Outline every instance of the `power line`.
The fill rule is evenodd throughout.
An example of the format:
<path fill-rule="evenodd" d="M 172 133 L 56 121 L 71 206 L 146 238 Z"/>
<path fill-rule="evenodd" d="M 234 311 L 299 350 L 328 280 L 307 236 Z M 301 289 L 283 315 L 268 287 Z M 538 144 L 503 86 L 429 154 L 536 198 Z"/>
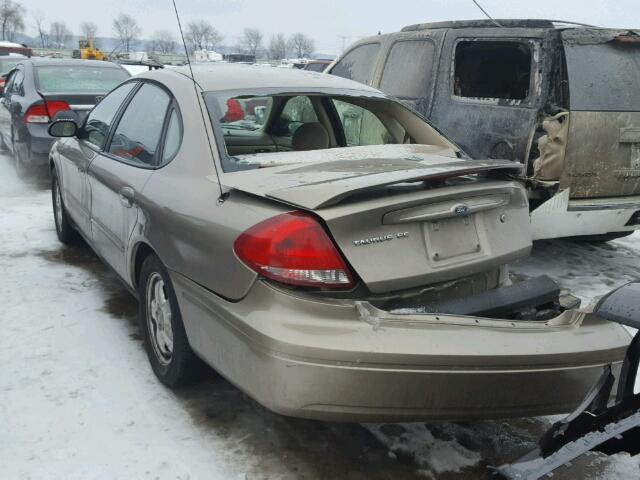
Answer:
<path fill-rule="evenodd" d="M 476 0 L 472 0 L 473 3 L 498 27 L 502 27 L 502 25 L 488 14 L 487 12 Z"/>

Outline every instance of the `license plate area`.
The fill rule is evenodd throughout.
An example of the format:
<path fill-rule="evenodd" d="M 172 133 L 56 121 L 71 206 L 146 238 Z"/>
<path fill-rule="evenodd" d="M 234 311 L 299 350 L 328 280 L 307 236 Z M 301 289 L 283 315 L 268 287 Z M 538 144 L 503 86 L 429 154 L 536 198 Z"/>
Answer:
<path fill-rule="evenodd" d="M 437 221 L 427 222 L 424 225 L 427 254 L 432 263 L 447 263 L 458 258 L 480 253 L 481 247 L 475 220 L 475 215 L 471 215 L 466 217 L 449 218 Z"/>

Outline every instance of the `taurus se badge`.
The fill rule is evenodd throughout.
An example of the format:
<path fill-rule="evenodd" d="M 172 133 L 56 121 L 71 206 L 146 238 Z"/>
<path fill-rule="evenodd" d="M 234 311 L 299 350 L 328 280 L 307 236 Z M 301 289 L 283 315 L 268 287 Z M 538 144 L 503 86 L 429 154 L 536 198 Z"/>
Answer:
<path fill-rule="evenodd" d="M 399 232 L 394 234 L 390 234 L 374 237 L 367 238 L 365 239 L 353 240 L 353 244 L 356 246 L 370 245 L 373 244 L 382 243 L 396 239 L 400 239 L 409 237 L 409 232 Z"/>

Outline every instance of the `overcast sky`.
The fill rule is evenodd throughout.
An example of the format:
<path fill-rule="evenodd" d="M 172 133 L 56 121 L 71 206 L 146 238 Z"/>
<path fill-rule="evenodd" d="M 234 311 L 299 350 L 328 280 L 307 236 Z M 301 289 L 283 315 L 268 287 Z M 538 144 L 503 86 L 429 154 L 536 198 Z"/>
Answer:
<path fill-rule="evenodd" d="M 224 44 L 235 45 L 245 27 L 258 28 L 264 32 L 266 40 L 273 33 L 282 32 L 287 35 L 300 31 L 309 35 L 316 41 L 316 51 L 323 53 L 340 53 L 343 40 L 348 44 L 364 36 L 375 34 L 379 31 L 386 32 L 396 31 L 405 25 L 429 21 L 484 18 L 471 0 L 227 0 L 176 0 L 184 24 L 197 19 L 209 20 L 224 36 Z M 64 0 L 19 0 L 28 10 L 27 33 L 33 35 L 32 13 L 44 13 L 52 21 L 64 21 L 76 33 L 81 21 L 90 20 L 99 25 L 98 36 L 112 36 L 112 18 L 122 12 L 134 15 L 143 29 L 143 37 L 148 37 L 156 30 L 169 30 L 177 34 L 178 30 L 171 0 L 114 0 L 110 1 Z M 545 18 L 569 20 L 601 26 L 628 27 L 640 27 L 640 10 L 638 0 L 479 0 L 483 7 L 495 18 Z"/>

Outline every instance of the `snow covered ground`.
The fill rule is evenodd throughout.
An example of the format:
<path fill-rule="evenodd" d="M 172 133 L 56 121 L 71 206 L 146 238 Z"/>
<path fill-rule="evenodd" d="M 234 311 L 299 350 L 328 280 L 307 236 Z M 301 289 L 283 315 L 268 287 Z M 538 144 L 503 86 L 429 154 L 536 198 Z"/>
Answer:
<path fill-rule="evenodd" d="M 432 423 L 360 425 L 332 424 L 285 418 L 268 412 L 212 372 L 204 382 L 174 394 L 160 385 L 152 374 L 142 347 L 136 321 L 137 304 L 87 247 L 65 248 L 58 243 L 54 231 L 47 180 L 43 179 L 25 183 L 16 178 L 9 158 L 0 155 L 0 438 L 0 479 L 68 480 L 119 479 L 280 479 L 394 479 L 433 478 L 449 480 L 487 477 L 487 466 L 511 461 L 533 447 L 535 441 L 552 419 L 540 418 L 464 423 Z M 558 241 L 537 243 L 532 258 L 512 269 L 519 274 L 547 273 L 587 301 L 631 279 L 640 279 L 640 234 L 605 245 L 597 246 Z M 640 478 L 640 458 L 621 455 L 610 457 L 594 454 L 556 472 L 554 479 L 625 479 Z"/>

